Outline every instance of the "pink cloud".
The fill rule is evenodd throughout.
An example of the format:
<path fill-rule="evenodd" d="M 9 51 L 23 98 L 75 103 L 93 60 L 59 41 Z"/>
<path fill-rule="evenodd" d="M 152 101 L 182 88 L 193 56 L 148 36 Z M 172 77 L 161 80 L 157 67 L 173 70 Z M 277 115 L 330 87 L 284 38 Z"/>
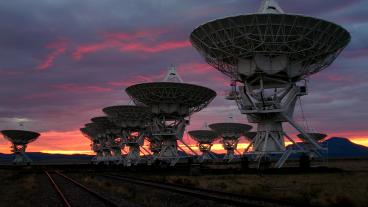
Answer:
<path fill-rule="evenodd" d="M 122 51 L 142 52 L 152 53 L 161 52 L 163 52 L 164 51 L 176 49 L 189 47 L 191 45 L 189 41 L 167 41 L 169 42 L 165 42 L 154 45 L 150 45 L 142 43 L 129 43 L 125 44 L 123 43 L 119 49 Z"/>
<path fill-rule="evenodd" d="M 363 48 L 361 49 L 355 49 L 347 50 L 343 52 L 343 55 L 350 58 L 364 58 L 368 56 L 368 48 Z"/>
<path fill-rule="evenodd" d="M 158 42 L 157 37 L 161 34 L 165 32 L 165 30 L 153 30 L 151 31 L 141 31 L 133 33 L 105 33 L 102 35 L 103 39 L 101 41 L 82 45 L 78 46 L 74 51 L 72 55 L 75 60 L 80 60 L 84 55 L 104 50 L 111 49 L 116 49 L 122 52 L 138 52 L 153 53 L 160 52 L 177 49 L 189 47 L 191 46 L 190 42 L 186 40 L 175 40 L 163 42 Z"/>
<path fill-rule="evenodd" d="M 201 74 L 205 74 L 209 72 L 211 72 L 215 69 L 210 66 L 210 65 L 202 63 L 186 63 L 188 64 L 180 65 L 179 65 L 177 70 L 179 74 L 194 74 L 198 75 Z"/>
<path fill-rule="evenodd" d="M 98 86 L 94 86 L 86 85 L 88 86 L 73 84 L 61 84 L 59 85 L 55 85 L 54 87 L 61 90 L 74 93 L 92 92 L 108 92 L 113 90 L 110 88 Z"/>
<path fill-rule="evenodd" d="M 54 50 L 48 54 L 37 67 L 40 70 L 45 70 L 51 67 L 58 56 L 59 56 L 65 52 L 67 48 L 68 40 L 64 38 L 59 38 L 59 39 L 46 45 L 45 44 L 45 48 Z"/>
<path fill-rule="evenodd" d="M 167 29 L 159 28 L 155 29 L 153 29 L 140 31 L 132 33 L 116 32 L 107 32 L 103 33 L 103 35 L 105 39 L 116 40 L 116 39 L 131 40 L 135 39 L 144 38 L 146 39 L 150 37 L 153 39 L 159 35 L 163 34 L 163 33 L 167 32 Z"/>
<path fill-rule="evenodd" d="M 335 82 L 355 83 L 356 83 L 357 80 L 351 75 L 340 74 L 334 73 L 330 73 L 326 74 L 324 73 L 322 74 L 320 73 L 313 75 L 313 79 L 320 80 Z"/>
<path fill-rule="evenodd" d="M 145 75 L 136 75 L 134 79 L 118 81 L 113 81 L 106 83 L 109 85 L 116 87 L 128 87 L 135 84 L 144 83 L 149 82 L 160 81 L 164 78 L 164 74 L 162 73 L 160 73 L 156 75 L 151 75 L 147 76 Z"/>

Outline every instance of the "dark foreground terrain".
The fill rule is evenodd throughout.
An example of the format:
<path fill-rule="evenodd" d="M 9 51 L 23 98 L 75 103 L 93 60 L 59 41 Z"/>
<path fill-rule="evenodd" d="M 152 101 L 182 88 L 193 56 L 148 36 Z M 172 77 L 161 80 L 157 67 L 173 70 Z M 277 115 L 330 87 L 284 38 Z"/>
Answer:
<path fill-rule="evenodd" d="M 364 159 L 351 160 L 330 160 L 327 164 L 328 168 L 316 168 L 305 170 L 297 168 L 267 170 L 261 173 L 255 170 L 241 170 L 240 166 L 232 165 L 232 169 L 209 169 L 194 172 L 187 167 L 172 169 L 166 169 L 130 168 L 82 165 L 56 166 L 47 165 L 33 166 L 0 166 L 0 206 L 64 206 L 61 197 L 44 171 L 48 171 L 72 206 L 111 206 L 94 198 L 65 179 L 56 173 L 61 172 L 81 184 L 106 198 L 119 206 L 237 206 L 235 204 L 231 205 L 223 201 L 210 199 L 198 196 L 186 194 L 170 190 L 166 190 L 125 181 L 104 177 L 106 175 L 113 175 L 133 177 L 137 180 L 142 179 L 225 192 L 239 194 L 245 197 L 254 197 L 258 199 L 269 199 L 279 201 L 286 206 L 299 206 L 303 204 L 307 206 L 368 206 L 368 160 Z"/>

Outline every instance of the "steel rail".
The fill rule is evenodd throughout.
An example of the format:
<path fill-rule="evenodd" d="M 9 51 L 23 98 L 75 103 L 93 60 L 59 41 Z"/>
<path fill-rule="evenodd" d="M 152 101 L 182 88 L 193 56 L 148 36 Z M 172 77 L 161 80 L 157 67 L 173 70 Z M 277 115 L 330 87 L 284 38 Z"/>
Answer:
<path fill-rule="evenodd" d="M 118 207 L 119 205 L 115 203 L 116 202 L 110 200 L 106 198 L 100 194 L 87 187 L 73 179 L 58 171 L 55 171 L 56 173 L 77 186 L 86 191 L 95 197 L 102 201 L 109 206 L 111 206 Z"/>
<path fill-rule="evenodd" d="M 309 205 L 298 204 L 294 204 L 280 201 L 276 200 L 266 199 L 259 198 L 224 192 L 198 188 L 168 183 L 165 183 L 132 177 L 112 175 L 98 175 L 106 178 L 112 179 L 129 182 L 135 184 L 156 188 L 195 197 L 202 199 L 216 201 L 226 204 L 230 204 L 238 206 L 257 207 L 284 207 L 307 206 Z"/>
<path fill-rule="evenodd" d="M 66 198 L 63 193 L 58 186 L 54 180 L 51 176 L 47 171 L 44 171 L 48 178 L 52 184 L 53 187 L 56 191 L 58 195 L 61 199 L 63 202 L 64 206 L 68 207 L 72 207 L 71 206 L 69 202 Z"/>
<path fill-rule="evenodd" d="M 78 187 L 89 193 L 91 195 L 104 203 L 109 206 L 116 207 L 120 206 L 113 201 L 112 201 L 106 198 L 100 194 L 87 187 L 73 179 L 69 177 L 64 174 L 57 171 L 54 172 L 66 180 Z M 53 179 L 51 175 L 46 171 L 45 172 L 53 184 L 58 193 L 62 198 L 64 203 L 67 207 L 71 207 L 70 203 L 69 202 L 64 195 L 56 183 Z"/>

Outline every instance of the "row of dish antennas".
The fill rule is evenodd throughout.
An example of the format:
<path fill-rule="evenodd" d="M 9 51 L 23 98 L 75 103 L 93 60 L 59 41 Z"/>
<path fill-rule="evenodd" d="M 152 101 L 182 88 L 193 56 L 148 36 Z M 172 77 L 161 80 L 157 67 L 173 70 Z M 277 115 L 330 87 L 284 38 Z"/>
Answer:
<path fill-rule="evenodd" d="M 195 158 L 200 162 L 219 158 L 210 149 L 216 140 L 220 139 L 226 153 L 220 160 L 228 162 L 242 157 L 242 153 L 237 150 L 239 139 L 243 135 L 250 143 L 244 153 L 252 154 L 251 150 L 259 148 L 260 143 L 256 143 L 253 139 L 257 136 L 257 132 L 250 132 L 251 126 L 246 124 L 230 122 L 209 124 L 202 129 L 187 132 L 191 138 L 197 141 L 201 156 L 183 140 L 184 131 L 189 122 L 189 116 L 207 106 L 216 96 L 216 92 L 206 87 L 184 83 L 176 71 L 175 67 L 170 67 L 164 81 L 138 84 L 128 87 L 126 91 L 133 101 L 134 105 L 109 106 L 102 110 L 107 116 L 91 118 L 92 123 L 88 123 L 80 129 L 83 134 L 92 141 L 92 150 L 97 154 L 91 161 L 96 164 L 102 163 L 107 164 L 111 163 L 129 166 L 144 163 L 150 165 L 156 161 L 173 166 L 179 161 L 188 162 L 188 157 Z M 319 140 L 325 138 L 313 134 L 309 134 Z M 185 146 L 191 154 L 185 152 L 181 146 Z M 265 155 L 254 153 L 259 157 Z M 307 138 L 305 146 L 309 146 Z M 146 143 L 149 149 L 145 149 Z M 179 142 L 183 143 L 180 147 Z"/>
<path fill-rule="evenodd" d="M 107 163 L 112 162 L 129 166 L 137 164 L 142 160 L 141 154 L 144 154 L 148 164 L 152 164 L 156 160 L 172 166 L 176 164 L 182 156 L 180 151 L 186 154 L 185 151 L 178 143 L 179 142 L 194 154 L 197 154 L 183 139 L 184 132 L 187 125 L 189 125 L 189 117 L 193 114 L 205 108 L 216 96 L 216 92 L 206 87 L 185 83 L 177 73 L 175 67 L 172 65 L 163 81 L 137 84 L 126 88 L 126 92 L 130 97 L 134 105 L 111 106 L 103 109 L 103 112 L 108 116 L 92 118 L 92 123 L 88 123 L 81 130 L 92 142 L 92 147 L 96 154 L 93 162 L 98 163 L 102 162 Z M 122 157 L 121 150 L 123 150 L 127 147 L 126 155 Z M 149 143 L 149 149 L 144 148 L 145 141 Z"/>

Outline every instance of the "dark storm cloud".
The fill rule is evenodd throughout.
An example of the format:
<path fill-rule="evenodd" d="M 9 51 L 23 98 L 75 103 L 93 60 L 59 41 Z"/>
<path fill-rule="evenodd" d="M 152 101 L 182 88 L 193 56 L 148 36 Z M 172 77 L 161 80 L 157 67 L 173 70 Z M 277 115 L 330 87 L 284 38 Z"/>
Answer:
<path fill-rule="evenodd" d="M 0 25 L 2 29 L 0 36 L 0 73 L 2 78 L 0 92 L 2 99 L 0 106 L 1 123 L 5 127 L 12 127 L 17 120 L 13 117 L 29 119 L 26 126 L 32 129 L 44 131 L 51 130 L 76 130 L 93 116 L 102 115 L 100 108 L 110 105 L 129 103 L 124 90 L 127 85 L 138 82 L 160 80 L 169 65 L 176 64 L 185 81 L 207 86 L 216 90 L 219 96 L 206 110 L 192 117 L 192 127 L 200 127 L 206 120 L 221 121 L 230 113 L 235 114 L 237 120 L 245 120 L 245 117 L 239 114 L 234 103 L 224 100 L 224 94 L 228 84 L 228 78 L 206 65 L 195 49 L 189 45 L 188 38 L 191 31 L 200 24 L 213 19 L 241 13 L 255 12 L 258 8 L 259 0 L 213 0 L 209 1 L 183 0 L 105 0 L 43 0 L 29 1 L 28 0 L 0 1 Z M 362 124 L 368 117 L 365 109 L 367 84 L 363 83 L 368 76 L 366 71 L 368 48 L 366 38 L 368 34 L 367 1 L 356 0 L 298 1 L 290 0 L 280 0 L 280 5 L 288 12 L 316 16 L 341 24 L 352 33 L 352 42 L 333 65 L 320 74 L 311 77 L 310 95 L 302 98 L 307 115 L 320 130 L 330 132 L 336 131 L 365 130 Z"/>

